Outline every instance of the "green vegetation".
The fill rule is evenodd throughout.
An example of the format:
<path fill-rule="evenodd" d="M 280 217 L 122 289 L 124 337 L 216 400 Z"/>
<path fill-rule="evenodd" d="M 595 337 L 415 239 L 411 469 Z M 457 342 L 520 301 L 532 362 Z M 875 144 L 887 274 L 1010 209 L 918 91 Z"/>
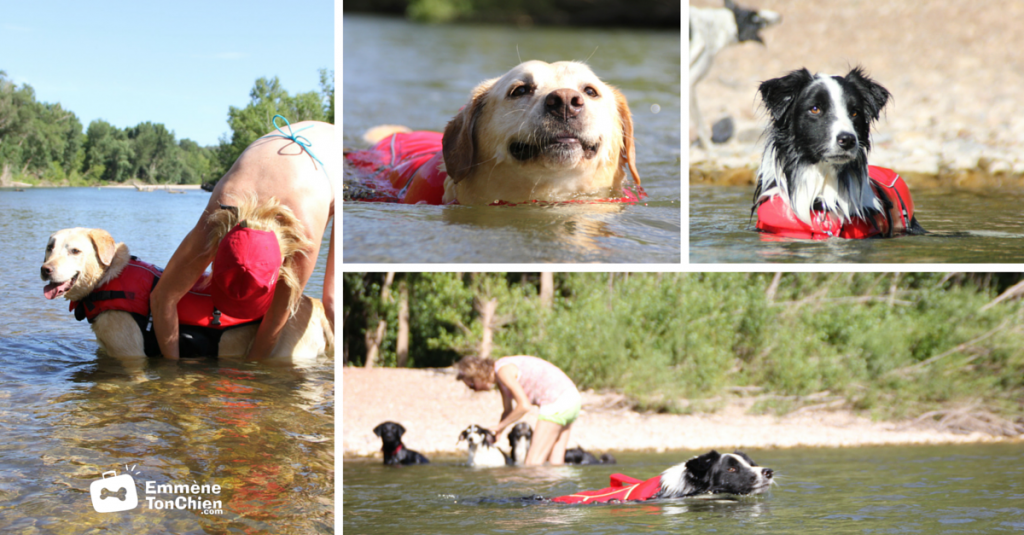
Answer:
<path fill-rule="evenodd" d="M 402 14 L 414 21 L 433 23 L 459 21 L 511 22 L 522 26 L 534 23 L 583 26 L 652 27 L 678 30 L 681 13 L 681 3 L 670 0 L 635 0 L 631 2 L 623 2 L 619 0 L 589 0 L 585 2 L 568 2 L 561 0 L 350 0 L 345 2 L 345 12 L 370 12 L 394 14 Z"/>
<path fill-rule="evenodd" d="M 250 103 L 244 108 L 229 107 L 228 124 L 232 132 L 217 145 L 204 147 L 189 139 L 176 140 L 175 135 L 162 124 L 143 122 L 136 126 L 120 129 L 103 120 L 92 121 L 85 130 L 76 115 L 58 104 L 36 102 L 34 89 L 27 85 L 17 86 L 0 70 L 0 185 L 21 182 L 36 185 L 60 185 L 79 186 L 136 181 L 149 184 L 200 184 L 218 179 L 230 166 L 247 145 L 271 129 L 270 120 L 278 112 L 293 122 L 304 120 L 319 120 L 334 123 L 333 71 L 320 70 L 320 90 L 290 96 L 276 77 L 258 79 L 250 93 Z"/>
<path fill-rule="evenodd" d="M 810 404 L 864 410 L 882 418 L 916 416 L 934 410 L 973 407 L 1009 418 L 1024 415 L 1024 303 L 1010 298 L 985 307 L 1014 284 L 1008 295 L 1022 294 L 1021 274 L 847 273 L 738 274 L 724 273 L 621 274 L 555 273 L 550 306 L 542 301 L 538 274 L 399 273 L 389 285 L 384 274 L 347 273 L 344 279 L 344 360 L 350 365 L 364 365 L 370 346 L 380 346 L 376 365 L 393 366 L 398 362 L 399 312 L 405 303 L 409 336 L 407 366 L 427 367 L 448 366 L 463 355 L 482 351 L 484 302 L 497 302 L 490 324 L 494 342 L 490 355 L 533 354 L 557 364 L 582 388 L 616 390 L 629 396 L 640 409 L 676 412 L 712 409 L 730 399 L 746 397 L 758 410 L 786 412 Z"/>

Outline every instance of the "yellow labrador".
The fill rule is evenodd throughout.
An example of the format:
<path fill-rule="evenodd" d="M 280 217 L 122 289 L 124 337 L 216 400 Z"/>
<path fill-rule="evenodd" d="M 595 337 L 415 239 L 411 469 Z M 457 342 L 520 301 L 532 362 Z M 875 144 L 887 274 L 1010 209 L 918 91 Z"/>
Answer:
<path fill-rule="evenodd" d="M 127 246 L 122 243 L 116 243 L 109 233 L 100 229 L 72 228 L 58 231 L 50 236 L 40 277 L 48 283 L 44 288 L 44 296 L 50 300 L 63 296 L 69 301 L 80 302 L 100 287 L 121 276 L 132 259 Z M 302 295 L 298 302 L 295 314 L 290 317 L 271 355 L 271 359 L 287 359 L 296 364 L 307 363 L 332 352 L 333 334 L 320 300 Z M 121 310 L 104 310 L 93 319 L 91 326 L 99 342 L 110 355 L 123 361 L 136 361 L 146 356 L 143 329 L 130 312 Z M 251 324 L 224 331 L 217 346 L 219 357 L 239 357 L 247 354 L 259 325 Z"/>
<path fill-rule="evenodd" d="M 496 201 L 518 203 L 532 200 L 559 201 L 575 199 L 620 197 L 627 167 L 638 187 L 641 181 L 636 168 L 632 120 L 626 98 L 615 88 L 604 83 L 584 63 L 529 61 L 519 65 L 501 77 L 485 81 L 473 90 L 470 101 L 448 124 L 443 135 L 443 158 L 448 176 L 444 185 L 444 202 L 457 201 L 461 204 L 489 204 Z"/>

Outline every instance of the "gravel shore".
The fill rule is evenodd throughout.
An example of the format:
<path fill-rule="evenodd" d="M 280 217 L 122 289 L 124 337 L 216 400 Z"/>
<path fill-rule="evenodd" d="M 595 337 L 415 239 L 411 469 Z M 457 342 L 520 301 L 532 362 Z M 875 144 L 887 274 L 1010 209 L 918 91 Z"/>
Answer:
<path fill-rule="evenodd" d="M 843 410 L 801 410 L 782 417 L 747 414 L 744 403 L 736 403 L 712 414 L 676 415 L 639 413 L 628 408 L 621 395 L 583 392 L 583 411 L 573 427 L 569 447 L 577 445 L 593 452 L 693 450 L 743 448 L 837 447 L 877 445 L 993 442 L 1002 440 L 983 433 L 958 434 L 892 422 L 875 422 Z M 455 455 L 465 452 L 465 445 L 456 445 L 459 433 L 471 423 L 492 427 L 498 422 L 502 409 L 500 394 L 496 390 L 474 393 L 456 380 L 453 369 L 371 369 L 344 367 L 343 372 L 343 454 L 345 458 L 380 456 L 381 442 L 372 432 L 376 424 L 390 420 L 401 424 L 407 429 L 402 441 L 407 447 L 425 454 Z M 535 426 L 536 411 L 524 419 Z M 507 439 L 499 437 L 499 446 L 507 448 Z"/>
<path fill-rule="evenodd" d="M 702 115 L 709 125 L 728 115 L 736 124 L 735 138 L 708 151 L 690 148 L 690 182 L 751 184 L 763 149 L 758 142 L 766 122 L 757 89 L 759 83 L 803 67 L 813 72 L 844 74 L 853 66 L 862 65 L 869 75 L 894 95 L 874 130 L 870 163 L 894 169 L 904 175 L 911 187 L 1024 187 L 1024 58 L 1024 35 L 1018 28 L 1024 17 L 1024 0 L 973 3 L 960 0 L 914 0 L 829 2 L 826 6 L 815 0 L 745 0 L 740 5 L 777 11 L 784 17 L 780 25 L 762 31 L 766 46 L 748 42 L 728 48 L 718 55 L 709 74 L 696 88 Z M 719 0 L 692 0 L 691 5 L 698 7 L 721 7 Z"/>

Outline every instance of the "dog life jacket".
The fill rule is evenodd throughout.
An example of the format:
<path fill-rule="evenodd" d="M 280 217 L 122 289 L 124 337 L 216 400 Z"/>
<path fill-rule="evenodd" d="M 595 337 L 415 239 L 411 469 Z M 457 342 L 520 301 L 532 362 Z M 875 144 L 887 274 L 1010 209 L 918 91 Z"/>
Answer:
<path fill-rule="evenodd" d="M 657 494 L 661 489 L 661 475 L 643 481 L 621 474 L 615 473 L 610 476 L 610 486 L 603 489 L 587 491 L 553 498 L 551 501 L 568 504 L 605 503 L 613 501 L 619 502 L 648 500 Z"/>
<path fill-rule="evenodd" d="M 81 301 L 71 301 L 69 308 L 79 322 L 86 318 L 92 324 L 98 315 L 105 311 L 116 310 L 130 313 L 143 333 L 146 356 L 159 356 L 160 352 L 152 326 L 152 318 L 150 308 L 150 295 L 162 273 L 163 269 L 142 261 L 133 256 L 118 277 L 98 287 Z M 224 315 L 214 308 L 212 297 L 208 291 L 199 289 L 201 280 L 179 301 L 177 308 L 179 320 L 179 350 L 182 357 L 216 356 L 220 335 L 226 329 L 259 322 L 241 320 Z"/>
<path fill-rule="evenodd" d="M 383 139 L 370 149 L 345 153 L 346 161 L 362 175 L 362 184 L 374 193 L 358 200 L 371 202 L 394 202 L 408 204 L 423 204 L 438 205 L 443 204 L 444 184 L 447 174 L 443 169 L 442 132 L 417 131 L 409 133 L 396 133 Z M 635 203 L 647 195 L 639 185 L 636 193 L 627 188 L 623 187 L 623 197 L 583 201 L 563 201 L 567 203 L 600 202 L 614 202 Z M 499 201 L 492 205 L 509 205 L 516 204 Z"/>
<path fill-rule="evenodd" d="M 830 212 L 815 210 L 811 212 L 812 223 L 808 224 L 800 220 L 795 216 L 786 200 L 780 195 L 774 195 L 758 206 L 756 228 L 764 232 L 790 238 L 809 239 L 825 239 L 835 237 L 850 239 L 858 239 L 874 237 L 889 237 L 905 233 L 910 227 L 914 214 L 914 205 L 908 189 L 902 178 L 895 172 L 889 169 L 873 166 L 868 166 L 870 183 L 876 194 L 889 208 L 886 212 L 875 214 L 872 219 L 854 218 L 844 224 L 839 218 Z"/>

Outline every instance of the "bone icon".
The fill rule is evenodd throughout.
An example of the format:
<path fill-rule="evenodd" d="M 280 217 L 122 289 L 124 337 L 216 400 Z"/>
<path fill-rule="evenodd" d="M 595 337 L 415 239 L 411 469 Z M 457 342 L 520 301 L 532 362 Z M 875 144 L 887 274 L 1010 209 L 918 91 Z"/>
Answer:
<path fill-rule="evenodd" d="M 108 497 L 115 497 L 122 501 L 125 501 L 127 497 L 127 489 L 123 487 L 115 493 L 106 489 L 102 489 L 100 495 L 100 499 L 105 499 Z"/>

